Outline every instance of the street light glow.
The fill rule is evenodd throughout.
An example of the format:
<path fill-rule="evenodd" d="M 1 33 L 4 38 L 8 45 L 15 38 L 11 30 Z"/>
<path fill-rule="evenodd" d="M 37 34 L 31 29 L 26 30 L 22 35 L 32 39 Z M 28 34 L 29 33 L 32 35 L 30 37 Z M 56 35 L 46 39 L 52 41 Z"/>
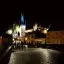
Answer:
<path fill-rule="evenodd" d="M 47 33 L 49 29 L 50 28 L 45 28 L 43 31 L 46 35 Z"/>
<path fill-rule="evenodd" d="M 27 37 L 24 39 L 27 40 Z"/>
<path fill-rule="evenodd" d="M 46 34 L 47 34 L 47 30 L 42 31 Z"/>
<path fill-rule="evenodd" d="M 36 23 L 33 27 L 34 31 L 38 30 L 37 29 L 37 25 Z"/>
<path fill-rule="evenodd" d="M 7 31 L 7 34 L 12 34 L 12 30 L 11 29 Z"/>
<path fill-rule="evenodd" d="M 49 30 L 49 28 L 46 29 Z"/>
<path fill-rule="evenodd" d="M 21 28 L 18 26 L 16 26 L 16 31 L 19 32 L 21 31 Z"/>
<path fill-rule="evenodd" d="M 26 30 L 25 33 L 32 32 L 34 30 L 32 29 L 28 29 L 30 30 Z"/>

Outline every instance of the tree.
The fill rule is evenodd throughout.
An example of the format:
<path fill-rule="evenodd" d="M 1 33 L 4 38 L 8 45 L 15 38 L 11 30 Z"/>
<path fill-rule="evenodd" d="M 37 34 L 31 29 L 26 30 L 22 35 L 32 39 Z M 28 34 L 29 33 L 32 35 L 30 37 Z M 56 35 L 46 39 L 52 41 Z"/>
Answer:
<path fill-rule="evenodd" d="M 46 35 L 43 33 L 42 33 L 38 30 L 34 31 L 33 34 L 35 34 L 35 38 L 46 38 Z"/>

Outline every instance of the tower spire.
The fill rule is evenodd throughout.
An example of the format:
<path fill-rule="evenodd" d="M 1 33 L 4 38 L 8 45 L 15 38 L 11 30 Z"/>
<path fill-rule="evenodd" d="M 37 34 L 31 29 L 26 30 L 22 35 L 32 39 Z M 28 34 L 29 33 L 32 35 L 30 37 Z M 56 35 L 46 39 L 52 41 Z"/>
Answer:
<path fill-rule="evenodd" d="M 24 24 L 24 14 L 21 13 L 21 24 Z"/>

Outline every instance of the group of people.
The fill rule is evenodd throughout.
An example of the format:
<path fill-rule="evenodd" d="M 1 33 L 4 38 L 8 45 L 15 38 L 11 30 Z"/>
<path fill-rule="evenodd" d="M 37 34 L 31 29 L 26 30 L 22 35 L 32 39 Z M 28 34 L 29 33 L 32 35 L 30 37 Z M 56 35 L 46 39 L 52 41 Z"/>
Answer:
<path fill-rule="evenodd" d="M 16 41 L 14 42 L 13 43 L 13 48 L 20 48 L 18 49 L 23 48 L 21 49 L 28 47 L 40 47 L 41 43 L 42 42 L 35 42 L 33 41 L 29 42 L 23 41 L 25 42 L 21 41 Z"/>

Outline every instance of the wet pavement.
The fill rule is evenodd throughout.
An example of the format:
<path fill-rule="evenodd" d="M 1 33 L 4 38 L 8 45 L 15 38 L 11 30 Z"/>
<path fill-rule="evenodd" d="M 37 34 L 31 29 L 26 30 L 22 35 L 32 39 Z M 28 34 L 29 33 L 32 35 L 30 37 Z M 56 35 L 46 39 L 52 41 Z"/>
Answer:
<path fill-rule="evenodd" d="M 10 58 L 9 63 L 7 64 L 64 64 L 63 61 L 64 61 L 64 57 L 61 52 L 54 50 L 50 49 L 36 48 L 26 48 L 28 49 L 24 49 L 23 52 L 20 48 L 20 50 L 15 50 L 15 52 L 12 52 Z"/>

